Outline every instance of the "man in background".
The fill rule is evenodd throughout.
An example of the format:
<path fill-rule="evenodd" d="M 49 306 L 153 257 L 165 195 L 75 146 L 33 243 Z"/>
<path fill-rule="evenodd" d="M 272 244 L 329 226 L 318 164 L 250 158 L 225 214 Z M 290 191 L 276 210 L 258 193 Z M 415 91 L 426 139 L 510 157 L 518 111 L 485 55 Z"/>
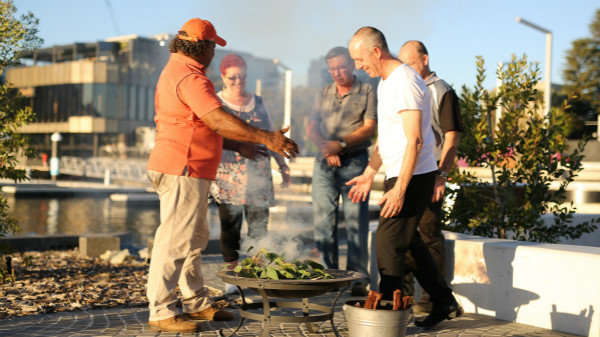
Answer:
<path fill-rule="evenodd" d="M 438 167 L 438 174 L 435 181 L 434 193 L 426 208 L 418 227 L 421 238 L 430 251 L 442 275 L 446 275 L 445 240 L 442 230 L 441 215 L 447 177 L 455 162 L 459 141 L 459 134 L 462 130 L 461 118 L 458 98 L 452 87 L 430 70 L 428 52 L 423 42 L 411 40 L 405 43 L 399 51 L 399 59 L 417 71 L 425 81 L 431 97 L 431 123 L 435 141 L 434 153 Z M 425 312 L 429 312 L 431 305 L 428 294 L 423 293 L 415 308 Z M 406 281 L 408 289 L 412 289 L 413 279 L 412 274 L 409 270 Z M 415 269 L 414 261 L 411 256 L 407 256 L 407 265 Z"/>
<path fill-rule="evenodd" d="M 353 73 L 354 65 L 346 47 L 335 47 L 327 53 L 326 60 L 333 82 L 320 90 L 315 99 L 307 130 L 308 135 L 321 152 L 315 159 L 312 180 L 313 216 L 315 224 L 314 238 L 322 262 L 326 268 L 339 269 L 338 244 L 338 207 L 341 194 L 343 201 L 343 211 L 347 235 L 348 248 L 346 269 L 367 274 L 367 240 L 369 220 L 368 211 L 368 198 L 358 203 L 352 203 L 348 196 L 350 188 L 345 183 L 363 172 L 368 162 L 368 149 L 371 144 L 370 138 L 374 135 L 376 126 L 376 97 L 371 85 L 360 81 Z M 352 288 L 352 294 L 356 296 L 367 295 L 366 283 L 356 282 Z"/>

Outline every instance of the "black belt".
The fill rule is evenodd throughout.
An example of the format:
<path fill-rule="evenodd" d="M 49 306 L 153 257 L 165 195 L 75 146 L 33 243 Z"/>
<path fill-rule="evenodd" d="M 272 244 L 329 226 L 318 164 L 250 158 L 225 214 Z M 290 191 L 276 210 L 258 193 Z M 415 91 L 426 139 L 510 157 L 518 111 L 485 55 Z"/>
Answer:
<path fill-rule="evenodd" d="M 351 151 L 347 152 L 343 151 L 339 153 L 339 156 L 342 158 L 351 158 L 367 153 L 367 149 L 358 149 L 360 150 Z"/>

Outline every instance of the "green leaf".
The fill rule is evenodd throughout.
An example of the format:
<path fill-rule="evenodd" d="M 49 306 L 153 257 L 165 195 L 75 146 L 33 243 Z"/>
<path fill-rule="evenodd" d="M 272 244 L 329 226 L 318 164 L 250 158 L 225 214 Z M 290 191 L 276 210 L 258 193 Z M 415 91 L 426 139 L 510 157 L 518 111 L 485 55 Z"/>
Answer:
<path fill-rule="evenodd" d="M 273 268 L 275 267 L 268 266 L 266 271 L 266 275 L 269 279 L 278 280 L 279 278 L 277 269 Z"/>
<path fill-rule="evenodd" d="M 277 269 L 279 270 L 277 270 L 280 275 L 286 279 L 297 279 L 297 277 L 293 274 L 285 270 Z"/>
<path fill-rule="evenodd" d="M 267 251 L 265 255 L 269 261 L 269 263 L 273 262 L 275 259 L 279 258 L 279 255 L 275 253 L 268 252 Z"/>
<path fill-rule="evenodd" d="M 304 259 L 304 263 L 314 269 L 318 269 L 320 270 L 325 269 L 323 265 L 312 260 L 307 260 L 309 259 L 305 260 Z"/>

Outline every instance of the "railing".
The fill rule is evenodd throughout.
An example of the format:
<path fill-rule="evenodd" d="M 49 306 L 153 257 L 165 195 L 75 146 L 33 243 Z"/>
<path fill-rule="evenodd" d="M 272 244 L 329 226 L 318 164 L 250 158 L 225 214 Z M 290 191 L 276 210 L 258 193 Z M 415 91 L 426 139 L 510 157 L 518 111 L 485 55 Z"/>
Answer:
<path fill-rule="evenodd" d="M 95 178 L 104 178 L 105 183 L 110 183 L 112 179 L 139 182 L 147 182 L 146 161 L 142 160 L 136 160 L 118 159 L 95 157 L 87 159 L 75 157 L 64 156 L 60 158 L 60 173 L 63 174 Z"/>

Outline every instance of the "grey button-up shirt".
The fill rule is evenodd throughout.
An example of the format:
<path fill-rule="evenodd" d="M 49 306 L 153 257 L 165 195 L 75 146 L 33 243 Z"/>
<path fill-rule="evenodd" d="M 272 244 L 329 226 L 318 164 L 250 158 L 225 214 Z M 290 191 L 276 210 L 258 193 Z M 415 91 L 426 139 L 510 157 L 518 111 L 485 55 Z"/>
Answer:
<path fill-rule="evenodd" d="M 375 92 L 370 84 L 364 83 L 355 77 L 353 85 L 350 91 L 342 97 L 339 96 L 335 83 L 331 83 L 320 90 L 317 95 L 311 112 L 310 119 L 318 124 L 320 132 L 324 139 L 329 140 L 339 140 L 361 127 L 362 127 L 365 119 L 377 119 L 376 113 L 377 101 Z M 371 144 L 370 138 L 367 140 L 350 148 L 346 148 L 344 152 L 353 152 L 368 148 Z"/>

